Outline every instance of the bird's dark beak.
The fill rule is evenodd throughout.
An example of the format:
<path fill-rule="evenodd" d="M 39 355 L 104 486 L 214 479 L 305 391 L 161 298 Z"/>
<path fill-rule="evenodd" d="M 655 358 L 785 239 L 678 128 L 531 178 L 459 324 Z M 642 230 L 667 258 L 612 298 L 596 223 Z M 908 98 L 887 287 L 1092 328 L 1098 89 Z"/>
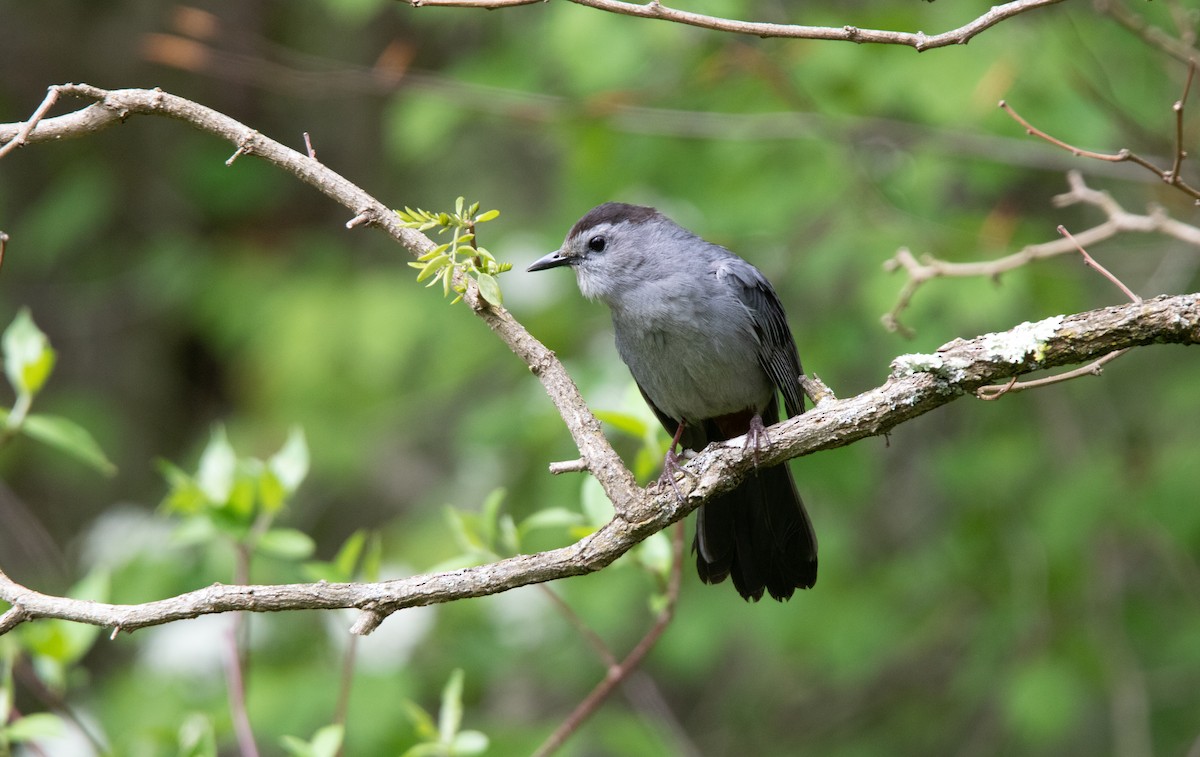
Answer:
<path fill-rule="evenodd" d="M 563 253 L 562 250 L 557 250 L 537 260 L 527 268 L 527 272 L 533 272 L 572 264 L 573 258 Z"/>

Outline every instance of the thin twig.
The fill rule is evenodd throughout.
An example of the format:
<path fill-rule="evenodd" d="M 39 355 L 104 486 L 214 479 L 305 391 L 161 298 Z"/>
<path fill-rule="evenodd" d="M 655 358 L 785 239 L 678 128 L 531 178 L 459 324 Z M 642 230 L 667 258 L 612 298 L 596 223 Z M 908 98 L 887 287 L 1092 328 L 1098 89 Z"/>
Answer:
<path fill-rule="evenodd" d="M 570 0 L 578 4 L 617 14 L 668 21 L 718 31 L 767 38 L 813 39 L 903 45 L 922 51 L 957 44 L 965 44 L 981 32 L 1009 18 L 1033 9 L 1053 5 L 1064 0 L 1017 0 L 993 7 L 987 12 L 961 27 L 931 36 L 921 32 L 904 32 L 858 28 L 853 26 L 827 27 L 743 21 L 691 12 L 668 7 L 657 0 L 651 0 L 643 4 L 618 0 Z M 414 7 L 431 6 L 491 9 L 531 4 L 540 0 L 405 0 Z"/>
<path fill-rule="evenodd" d="M 30 117 L 11 140 L 5 144 L 0 146 L 0 158 L 4 157 L 7 153 L 26 144 L 30 135 L 49 110 L 56 102 L 59 96 L 59 89 L 53 86 L 49 88 L 46 96 Z"/>
<path fill-rule="evenodd" d="M 239 750 L 242 757 L 257 757 L 258 752 L 252 727 L 250 723 L 246 706 L 245 684 L 240 661 L 238 635 L 241 613 L 235 615 L 234 623 L 227 629 L 224 650 L 225 663 L 230 702 L 230 709 Z"/>
<path fill-rule="evenodd" d="M 556 609 L 588 643 L 608 669 L 617 666 L 618 662 L 615 655 L 603 640 L 575 611 L 561 596 L 546 584 L 539 584 L 538 588 L 542 590 L 543 595 L 549 599 Z"/>
<path fill-rule="evenodd" d="M 584 472 L 588 470 L 587 463 L 584 459 L 576 459 L 565 461 L 555 461 L 550 463 L 548 467 L 549 472 L 554 475 L 558 475 L 568 473 L 573 473 Z"/>
<path fill-rule="evenodd" d="M 317 160 L 317 155 L 310 136 L 309 132 L 303 132 L 303 137 L 305 144 L 308 157 L 314 160 Z"/>
<path fill-rule="evenodd" d="M 1200 200 L 1200 190 L 1183 181 L 1179 174 L 1159 167 L 1153 163 L 1128 149 L 1124 148 L 1115 153 L 1103 153 L 1083 149 L 1066 142 L 1049 134 L 1034 126 L 1027 120 L 1021 116 L 1005 101 L 1001 100 L 997 105 L 1024 128 L 1027 133 L 1060 148 L 1068 151 L 1077 156 L 1113 163 L 1130 162 L 1142 167 L 1156 175 L 1166 183 L 1176 188 L 1195 199 Z M 1177 117 L 1180 121 L 1183 117 L 1182 103 L 1175 103 L 1180 106 L 1176 111 Z M 1176 160 L 1181 160 L 1177 151 Z"/>
<path fill-rule="evenodd" d="M 1086 375 L 1101 376 L 1103 366 L 1126 353 L 1129 348 L 1124 348 L 1107 354 L 1083 366 L 1056 375 L 1018 383 L 1016 375 L 1004 386 L 991 385 L 981 387 L 974 392 L 978 398 L 986 400 L 996 400 L 1006 394 L 1063 382 Z M 1144 301 L 1105 267 L 1095 260 L 1067 229 L 1062 224 L 1056 228 L 1060 234 L 1073 244 L 1082 257 L 1086 265 L 1094 269 L 1114 284 L 1135 304 Z"/>
<path fill-rule="evenodd" d="M 1188 70 L 1183 92 L 1179 100 L 1174 103 L 1173 107 L 1176 128 L 1175 139 L 1175 158 L 1170 174 L 1173 178 L 1179 176 L 1183 160 L 1188 156 L 1184 144 L 1184 110 L 1195 72 L 1196 63 L 1193 59 L 1188 65 Z"/>
<path fill-rule="evenodd" d="M 375 583 L 324 583 L 264 586 L 215 585 L 174 597 L 133 605 L 119 605 L 46 595 L 17 584 L 0 571 L 0 598 L 14 606 L 0 617 L 0 632 L 40 618 L 58 618 L 128 631 L 216 612 L 351 608 L 361 611 L 352 631 L 366 633 L 399 609 L 499 593 L 514 588 L 602 570 L 645 538 L 680 519 L 712 497 L 737 485 L 755 466 L 751 452 L 714 445 L 686 464 L 694 474 L 681 482 L 683 502 L 669 492 L 640 489 L 609 444 L 561 363 L 502 308 L 485 306 L 470 288 L 464 300 L 543 383 L 592 471 L 618 509 L 614 519 L 574 545 L 530 555 L 519 555 L 477 567 Z M 772 448 L 760 453 L 760 464 L 767 465 L 889 432 L 892 428 L 986 384 L 1018 374 L 1090 360 L 1119 348 L 1152 343 L 1200 343 L 1200 294 L 1153 298 L 1140 305 L 1109 308 L 1048 319 L 1050 335 L 1018 359 L 995 354 L 994 335 L 949 343 L 937 355 L 899 358 L 888 381 L 859 395 L 829 402 L 770 428 Z M 140 114 L 170 117 L 239 145 L 253 130 L 223 114 L 159 90 L 106 90 L 82 84 L 58 85 L 59 93 L 94 101 L 82 110 L 40 121 L 28 134 L 29 143 L 89 135 Z M 384 231 L 416 255 L 432 249 L 433 241 L 400 225 L 398 217 L 383 204 L 323 164 L 259 134 L 252 154 L 294 175 L 356 213 L 369 213 L 370 225 Z M 0 124 L 0 135 L 20 132 L 20 125 Z"/>
<path fill-rule="evenodd" d="M 666 603 L 653 625 L 629 654 L 617 665 L 610 665 L 605 677 L 536 751 L 533 757 L 547 757 L 559 748 L 598 708 L 622 681 L 633 672 L 656 643 L 673 619 L 680 589 L 683 559 L 684 527 L 683 522 L 677 522 L 673 531 L 672 538 L 673 553 L 672 564 L 666 592 Z"/>
<path fill-rule="evenodd" d="M 346 646 L 343 656 L 338 696 L 334 711 L 333 724 L 345 727 L 347 720 L 349 708 L 350 697 L 354 680 L 354 669 L 360 635 L 351 634 Z M 345 748 L 345 741 L 344 738 L 336 754 L 343 755 Z"/>
<path fill-rule="evenodd" d="M 906 248 L 900 248 L 893 257 L 883 263 L 884 270 L 890 272 L 903 271 L 907 277 L 894 305 L 881 319 L 887 329 L 911 336 L 912 331 L 900 322 L 900 315 L 909 305 L 917 290 L 926 283 L 937 278 L 976 277 L 999 279 L 1000 275 L 1035 261 L 1074 252 L 1077 244 L 1061 237 L 1055 240 L 1028 246 L 1012 254 L 991 261 L 952 262 L 925 255 L 919 260 Z M 1145 215 L 1128 212 L 1109 193 L 1089 188 L 1078 171 L 1067 173 L 1069 191 L 1052 198 L 1052 203 L 1059 208 L 1079 204 L 1091 205 L 1102 211 L 1106 217 L 1105 221 L 1075 235 L 1079 244 L 1091 245 L 1127 232 L 1163 234 L 1200 248 L 1200 228 L 1169 217 L 1163 208 L 1151 207 Z"/>
<path fill-rule="evenodd" d="M 1063 225 L 1059 225 L 1056 230 L 1071 242 L 1082 256 L 1086 265 L 1096 270 L 1113 283 L 1133 302 L 1141 302 L 1142 298 L 1133 292 L 1119 279 L 1106 268 L 1097 262 Z"/>
<path fill-rule="evenodd" d="M 1155 26 L 1150 25 L 1143 17 L 1128 10 L 1120 0 L 1094 0 L 1093 4 L 1097 11 L 1109 17 L 1153 46 L 1184 63 L 1189 63 L 1195 60 L 1200 53 L 1188 42 L 1174 37 Z"/>

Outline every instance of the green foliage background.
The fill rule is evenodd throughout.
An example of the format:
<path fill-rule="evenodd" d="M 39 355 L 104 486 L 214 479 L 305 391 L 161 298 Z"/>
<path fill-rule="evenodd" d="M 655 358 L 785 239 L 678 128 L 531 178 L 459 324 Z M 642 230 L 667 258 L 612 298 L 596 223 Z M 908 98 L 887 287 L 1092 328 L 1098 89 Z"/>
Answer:
<path fill-rule="evenodd" d="M 0 4 L 0 122 L 26 118 L 52 83 L 158 87 L 208 105 L 298 149 L 309 131 L 321 160 L 391 205 L 450 210 L 458 194 L 503 212 L 480 230 L 480 243 L 517 268 L 501 277 L 506 306 L 563 359 L 596 409 L 643 413 L 600 306 L 583 301 L 566 272 L 522 273 L 587 209 L 610 198 L 650 204 L 755 262 L 775 283 L 790 315 L 805 366 L 845 396 L 882 382 L 892 357 L 1020 322 L 1120 302 L 1120 292 L 1068 256 L 988 280 L 938 281 L 921 290 L 906 316 L 911 342 L 880 327 L 903 282 L 880 267 L 900 246 L 952 260 L 985 260 L 1102 220 L 1093 208 L 1052 209 L 1070 167 L 1138 212 L 1153 201 L 1191 224 L 1200 220 L 1190 201 L 1131 168 L 1081 160 L 1029 138 L 995 107 L 1003 97 L 1040 127 L 1085 147 L 1169 156 L 1185 68 L 1077 0 L 1006 21 L 964 46 L 931 50 L 748 38 L 612 15 L 558 1 L 495 12 L 424 8 L 377 0 L 206 2 L 218 26 L 181 43 L 178 5 L 55 1 Z M 139 117 L 89 138 L 27 147 L 0 161 L 0 227 L 12 237 L 0 279 L 0 323 L 26 305 L 59 354 L 38 405 L 87 427 L 120 470 L 112 479 L 22 438 L 0 452 L 0 568 L 41 592 L 63 592 L 97 568 L 109 572 L 111 601 L 143 602 L 233 578 L 233 552 L 179 544 L 157 506 L 168 489 L 154 461 L 165 457 L 192 471 L 214 423 L 224 423 L 238 452 L 267 458 L 295 423 L 305 428 L 313 468 L 281 522 L 311 534 L 324 561 L 358 528 L 381 533 L 383 576 L 417 573 L 460 557 L 444 505 L 475 512 L 497 486 L 516 520 L 548 507 L 579 509 L 581 478 L 548 476 L 547 462 L 573 456 L 569 438 L 537 383 L 476 318 L 414 282 L 406 254 L 373 230 L 344 230 L 348 214 L 305 185 L 249 157 L 225 166 L 233 147 L 168 120 Z M 880 438 L 792 463 L 822 542 L 821 581 L 786 604 L 744 605 L 729 586 L 701 587 L 688 565 L 678 615 L 638 677 L 568 744 L 565 755 L 1180 754 L 1200 735 L 1200 448 L 1195 355 L 1166 347 L 1137 350 L 1094 377 L 988 403 L 964 399 Z M 464 726 L 489 735 L 492 754 L 528 754 L 603 675 L 603 665 L 536 588 L 399 614 L 361 643 L 346 732 L 346 755 L 399 755 L 419 738 L 403 700 L 434 710 L 452 670 L 464 669 Z M 179 729 L 197 716 L 227 749 L 233 744 L 218 650 L 229 618 L 207 618 L 81 645 L 52 684 L 118 755 L 176 754 Z M 250 618 L 249 712 L 265 753 L 280 753 L 282 735 L 309 736 L 331 720 L 350 615 L 305 613 Z M 792 4 L 750 0 L 703 0 L 688 8 L 744 19 L 934 31 L 956 27 L 986 10 L 987 2 Z M 616 651 L 630 648 L 650 624 L 654 582 L 645 572 L 623 565 L 555 587 Z M 1142 296 L 1197 290 L 1198 251 L 1159 236 L 1126 236 L 1089 250 Z M 260 557 L 250 568 L 255 582 L 309 580 L 296 561 Z M 17 707 L 26 714 L 47 708 L 33 669 L 17 663 Z M 1170 2 L 1135 7 L 1170 29 Z M 524 548 L 562 545 L 567 535 L 546 528 Z M 629 461 L 641 440 L 613 432 Z"/>

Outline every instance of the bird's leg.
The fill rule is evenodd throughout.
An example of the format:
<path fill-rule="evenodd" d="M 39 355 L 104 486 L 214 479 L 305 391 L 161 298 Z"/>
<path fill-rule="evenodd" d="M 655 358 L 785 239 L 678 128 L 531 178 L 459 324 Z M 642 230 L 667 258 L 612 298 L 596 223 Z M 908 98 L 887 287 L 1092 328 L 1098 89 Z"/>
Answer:
<path fill-rule="evenodd" d="M 681 504 L 684 499 L 676 483 L 676 473 L 691 475 L 680 463 L 680 457 L 675 451 L 684 430 L 686 422 L 681 420 L 674 435 L 670 446 L 664 458 L 663 472 L 660 481 L 664 479 L 670 484 Z"/>
<path fill-rule="evenodd" d="M 753 459 L 756 470 L 758 468 L 759 460 L 759 452 L 763 449 L 770 449 L 772 445 L 763 422 L 760 414 L 756 413 L 750 419 L 749 427 L 745 435 L 745 441 L 742 449 L 753 448 Z"/>

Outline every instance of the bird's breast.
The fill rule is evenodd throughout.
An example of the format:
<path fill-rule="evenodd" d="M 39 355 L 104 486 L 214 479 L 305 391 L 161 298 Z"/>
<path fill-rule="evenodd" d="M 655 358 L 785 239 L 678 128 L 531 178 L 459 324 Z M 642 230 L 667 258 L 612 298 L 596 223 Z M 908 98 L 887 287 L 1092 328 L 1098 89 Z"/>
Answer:
<path fill-rule="evenodd" d="M 757 360 L 757 343 L 752 332 L 748 333 L 729 318 L 716 316 L 711 312 L 695 314 L 691 319 L 663 318 L 621 319 L 614 311 L 614 327 L 618 352 L 644 393 L 659 410 L 675 419 L 697 421 L 750 409 L 761 411 L 770 401 L 775 389 Z"/>

